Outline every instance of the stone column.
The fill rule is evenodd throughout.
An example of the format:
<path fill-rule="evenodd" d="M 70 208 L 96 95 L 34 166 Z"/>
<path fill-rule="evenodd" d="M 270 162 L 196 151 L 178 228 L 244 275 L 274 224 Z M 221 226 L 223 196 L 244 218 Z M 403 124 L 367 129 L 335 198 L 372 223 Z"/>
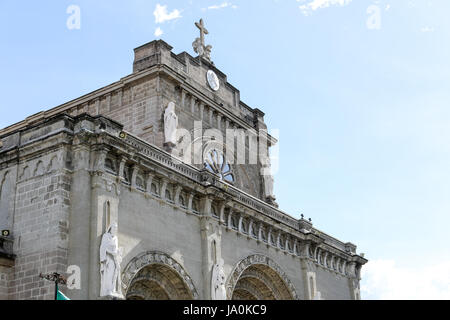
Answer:
<path fill-rule="evenodd" d="M 104 148 L 97 150 L 95 157 L 96 159 L 94 166 L 94 171 L 96 171 L 103 172 L 105 169 L 105 162 L 108 151 L 106 148 Z"/>
<path fill-rule="evenodd" d="M 71 191 L 71 210 L 69 223 L 70 229 L 69 236 L 68 265 L 75 265 L 80 267 L 81 273 L 81 290 L 69 290 L 70 298 L 74 300 L 84 300 L 89 299 L 90 295 L 89 293 L 91 289 L 89 280 L 90 266 L 90 255 L 86 253 L 91 251 L 90 232 L 91 202 L 91 188 L 85 186 L 91 186 L 91 176 L 89 172 L 90 149 L 88 145 L 83 144 L 79 144 L 72 149 L 73 153 L 73 169 Z"/>
<path fill-rule="evenodd" d="M 112 182 L 105 181 L 104 177 L 100 175 L 92 176 L 91 203 L 90 232 L 90 237 L 91 245 L 89 251 L 90 260 L 89 263 L 89 300 L 95 300 L 100 298 L 100 287 L 101 283 L 100 270 L 100 246 L 103 234 L 105 233 L 107 229 L 114 221 L 117 224 L 120 231 L 119 214 L 118 210 L 119 206 L 120 184 L 110 181 Z M 119 238 L 119 248 L 120 246 L 120 236 Z"/>
<path fill-rule="evenodd" d="M 357 263 L 351 260 L 348 264 L 348 272 L 349 280 L 348 278 L 349 284 L 349 286 L 351 294 L 351 299 L 356 300 L 360 300 L 360 296 L 359 279 L 356 273 Z"/>
<path fill-rule="evenodd" d="M 146 186 L 146 192 L 147 194 L 151 194 L 151 188 L 153 180 L 154 175 L 152 173 L 148 173 L 147 177 Z"/>
<path fill-rule="evenodd" d="M 131 183 L 131 187 L 135 189 L 137 188 L 136 181 L 137 176 L 139 169 L 140 168 L 136 165 L 134 165 L 132 169 Z"/>
<path fill-rule="evenodd" d="M 118 90 L 118 108 L 122 107 L 123 103 L 123 92 L 122 88 Z"/>
<path fill-rule="evenodd" d="M 241 233 L 243 232 L 242 224 L 243 222 L 243 214 L 240 214 L 239 217 L 238 228 L 238 232 Z"/>
<path fill-rule="evenodd" d="M 161 187 L 160 190 L 160 195 L 161 199 L 166 199 L 166 194 L 165 196 L 166 191 L 165 193 L 168 184 L 168 180 L 163 178 L 162 181 Z"/>
<path fill-rule="evenodd" d="M 123 155 L 120 159 L 119 166 L 119 170 L 117 179 L 119 184 L 122 180 L 123 180 L 125 176 L 124 171 L 125 167 L 126 159 Z"/>
<path fill-rule="evenodd" d="M 183 89 L 181 89 L 181 108 L 184 108 L 185 106 L 186 91 Z"/>
<path fill-rule="evenodd" d="M 204 111 L 205 105 L 202 103 L 199 104 L 200 112 L 200 119 L 203 120 L 204 116 Z"/>
<path fill-rule="evenodd" d="M 194 193 L 190 193 L 189 196 L 187 207 L 188 212 L 192 212 L 193 211 L 192 206 L 194 195 Z"/>
<path fill-rule="evenodd" d="M 219 210 L 219 219 L 221 224 L 225 224 L 225 210 L 226 204 L 224 200 L 220 205 Z"/>
<path fill-rule="evenodd" d="M 258 233 L 258 241 L 263 242 L 262 231 L 263 233 L 263 223 L 261 223 L 259 224 Z"/>
<path fill-rule="evenodd" d="M 221 130 L 221 121 L 222 117 L 218 112 L 217 118 L 217 122 L 218 130 Z"/>
<path fill-rule="evenodd" d="M 232 229 L 232 220 L 233 210 L 234 209 L 230 208 L 227 221 L 227 228 L 228 230 Z"/>
<path fill-rule="evenodd" d="M 276 245 L 277 249 L 281 249 L 281 231 L 278 231 L 276 241 Z"/>
<path fill-rule="evenodd" d="M 100 98 L 96 98 L 95 101 L 95 115 L 99 115 L 100 111 L 99 112 L 100 106 Z"/>
<path fill-rule="evenodd" d="M 253 228 L 254 222 L 253 224 L 253 219 L 250 219 L 249 225 L 248 228 L 248 236 L 250 237 L 254 236 L 251 234 L 253 234 L 253 230 L 254 226 Z"/>
<path fill-rule="evenodd" d="M 111 95 L 109 92 L 106 96 L 106 107 L 108 112 L 112 111 L 111 110 Z"/>
<path fill-rule="evenodd" d="M 215 111 L 211 108 L 209 108 L 209 122 L 212 127 L 213 124 L 213 113 Z"/>
<path fill-rule="evenodd" d="M 298 256 L 299 254 L 297 244 L 298 246 L 298 242 L 295 238 L 293 241 L 293 252 L 295 256 Z"/>
<path fill-rule="evenodd" d="M 182 189 L 182 188 L 179 184 L 176 188 L 174 196 L 174 203 L 178 206 L 180 203 L 179 198 L 180 200 L 180 196 Z"/>
<path fill-rule="evenodd" d="M 195 114 L 195 100 L 196 100 L 194 96 L 191 96 L 191 113 L 194 114 Z"/>
<path fill-rule="evenodd" d="M 211 300 L 212 296 L 211 294 L 212 284 L 212 270 L 215 264 L 222 261 L 221 252 L 221 237 L 222 231 L 219 222 L 213 219 L 209 216 L 202 216 L 200 220 L 201 228 L 202 267 L 203 283 L 203 295 L 202 299 L 207 300 Z"/>
<path fill-rule="evenodd" d="M 211 210 L 212 198 L 208 196 L 206 196 L 201 199 L 200 207 L 201 205 L 201 213 L 202 215 L 210 217 L 212 215 Z"/>

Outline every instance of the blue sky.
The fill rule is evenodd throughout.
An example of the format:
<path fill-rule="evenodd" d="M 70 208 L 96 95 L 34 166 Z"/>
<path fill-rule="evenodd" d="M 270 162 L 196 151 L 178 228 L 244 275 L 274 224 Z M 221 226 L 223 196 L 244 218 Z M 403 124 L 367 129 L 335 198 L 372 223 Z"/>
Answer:
<path fill-rule="evenodd" d="M 105 1 L 22 1 L 2 0 L 0 4 L 0 58 L 1 84 L 0 127 L 5 127 L 37 112 L 51 108 L 115 81 L 132 72 L 133 48 L 159 37 L 173 46 L 175 53 L 186 51 L 194 55 L 191 44 L 198 34 L 193 22 L 203 18 L 210 33 L 205 41 L 213 46 L 212 58 L 218 68 L 228 75 L 229 82 L 240 90 L 243 102 L 265 111 L 268 127 L 280 131 L 279 157 L 280 165 L 275 178 L 275 191 L 280 208 L 291 215 L 311 217 L 316 227 L 342 240 L 354 242 L 370 261 L 364 269 L 362 288 L 363 299 L 392 298 L 450 298 L 450 143 L 450 58 L 450 2 L 442 0 L 371 0 L 187 1 Z M 67 29 L 68 11 L 70 4 L 80 7 L 80 29 Z M 161 22 L 156 23 L 155 9 Z"/>

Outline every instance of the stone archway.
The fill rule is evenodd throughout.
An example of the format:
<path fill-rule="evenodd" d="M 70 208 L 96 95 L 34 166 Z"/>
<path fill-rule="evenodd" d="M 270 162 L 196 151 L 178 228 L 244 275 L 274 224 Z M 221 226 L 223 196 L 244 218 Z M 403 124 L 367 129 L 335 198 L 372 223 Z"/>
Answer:
<path fill-rule="evenodd" d="M 240 261 L 231 274 L 227 283 L 227 298 L 233 300 L 297 300 L 298 298 L 294 287 L 286 275 L 274 261 L 266 256 L 260 255 L 252 255 Z"/>
<path fill-rule="evenodd" d="M 166 254 L 161 252 L 146 252 L 132 259 L 125 268 L 122 277 L 122 286 L 126 299 L 135 300 L 191 300 L 199 297 L 192 280 L 181 265 L 172 258 Z"/>

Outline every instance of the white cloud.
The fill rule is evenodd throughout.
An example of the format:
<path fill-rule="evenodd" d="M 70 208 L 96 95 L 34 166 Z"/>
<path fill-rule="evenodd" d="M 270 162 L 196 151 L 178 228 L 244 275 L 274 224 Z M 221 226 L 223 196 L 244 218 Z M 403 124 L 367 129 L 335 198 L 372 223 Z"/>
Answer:
<path fill-rule="evenodd" d="M 421 30 L 421 32 L 433 32 L 434 30 L 434 28 L 432 27 L 422 27 Z"/>
<path fill-rule="evenodd" d="M 159 4 L 157 4 L 154 12 L 155 20 L 156 23 L 164 23 L 164 22 L 176 19 L 181 18 L 181 12 L 175 8 L 172 12 L 168 13 L 167 6 L 165 5 L 163 6 Z"/>
<path fill-rule="evenodd" d="M 223 3 L 215 5 L 210 6 L 206 8 L 202 8 L 202 11 L 211 10 L 223 9 L 224 8 L 231 7 L 233 9 L 237 9 L 238 7 L 238 6 L 233 4 L 229 2 L 223 2 Z"/>
<path fill-rule="evenodd" d="M 402 300 L 417 300 L 422 299 L 426 300 L 437 299 L 450 299 L 450 261 L 444 261 L 423 268 L 407 267 L 400 267 L 392 260 L 375 260 L 369 262 L 363 267 L 362 272 L 361 293 L 362 299 Z"/>
<path fill-rule="evenodd" d="M 306 15 L 310 14 L 312 11 L 316 11 L 317 9 L 326 8 L 332 6 L 344 6 L 349 4 L 352 0 L 297 0 L 297 2 L 308 2 L 305 4 L 303 4 L 299 6 L 300 10 Z"/>
<path fill-rule="evenodd" d="M 163 31 L 159 26 L 155 31 L 154 35 L 157 37 L 159 37 L 164 33 Z"/>

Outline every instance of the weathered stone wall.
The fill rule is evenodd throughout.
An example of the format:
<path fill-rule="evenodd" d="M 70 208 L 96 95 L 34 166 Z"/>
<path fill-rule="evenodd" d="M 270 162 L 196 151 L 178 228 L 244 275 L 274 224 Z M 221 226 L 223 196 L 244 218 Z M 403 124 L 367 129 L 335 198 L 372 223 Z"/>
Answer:
<path fill-rule="evenodd" d="M 316 281 L 317 289 L 321 294 L 321 298 L 327 300 L 348 300 L 353 299 L 351 292 L 350 284 L 350 280 L 342 275 L 333 271 L 327 270 L 320 266 L 316 266 Z"/>
<path fill-rule="evenodd" d="M 16 166 L 14 166 L 0 171 L 0 230 L 10 230 L 12 225 L 14 197 L 14 187 L 16 175 Z"/>
<path fill-rule="evenodd" d="M 15 162 L 17 165 L 4 168 L 0 174 L 7 172 L 11 179 L 11 183 L 8 189 L 8 201 L 11 205 L 1 208 L 9 208 L 7 223 L 3 223 L 2 228 L 11 230 L 11 235 L 14 239 L 12 252 L 15 256 L 14 267 L 9 267 L 8 288 L 7 293 L 8 299 L 53 299 L 53 285 L 39 278 L 40 273 L 60 272 L 65 274 L 67 267 L 67 248 L 69 227 L 68 218 L 70 203 L 70 191 L 71 183 L 70 174 L 65 168 L 66 148 L 63 142 L 67 133 L 66 123 L 62 118 L 38 125 L 3 139 L 10 143 L 2 149 L 0 154 L 2 166 Z M 5 213 L 2 209 L 3 218 Z"/>
<path fill-rule="evenodd" d="M 45 156 L 21 162 L 22 170 L 16 188 L 16 197 L 13 233 L 15 237 L 14 252 L 17 256 L 16 258 L 13 279 L 10 284 L 10 299 L 36 299 L 53 297 L 52 284 L 44 281 L 38 277 L 40 273 L 60 272 L 65 274 L 67 267 L 68 217 L 70 202 L 70 176 L 64 172 L 58 164 L 58 153 L 51 153 Z"/>
<path fill-rule="evenodd" d="M 8 291 L 9 283 L 12 271 L 12 269 L 13 268 L 0 265 L 0 300 L 8 300 Z"/>
<path fill-rule="evenodd" d="M 140 192 L 132 192 L 122 189 L 119 207 L 119 245 L 124 247 L 124 253 L 123 268 L 136 256 L 144 252 L 153 251 L 158 251 L 163 252 L 170 256 L 182 266 L 193 280 L 195 288 L 201 293 L 203 287 L 202 280 L 202 264 L 201 237 L 199 217 L 195 215 L 187 213 L 178 207 L 154 197 L 146 197 Z"/>

